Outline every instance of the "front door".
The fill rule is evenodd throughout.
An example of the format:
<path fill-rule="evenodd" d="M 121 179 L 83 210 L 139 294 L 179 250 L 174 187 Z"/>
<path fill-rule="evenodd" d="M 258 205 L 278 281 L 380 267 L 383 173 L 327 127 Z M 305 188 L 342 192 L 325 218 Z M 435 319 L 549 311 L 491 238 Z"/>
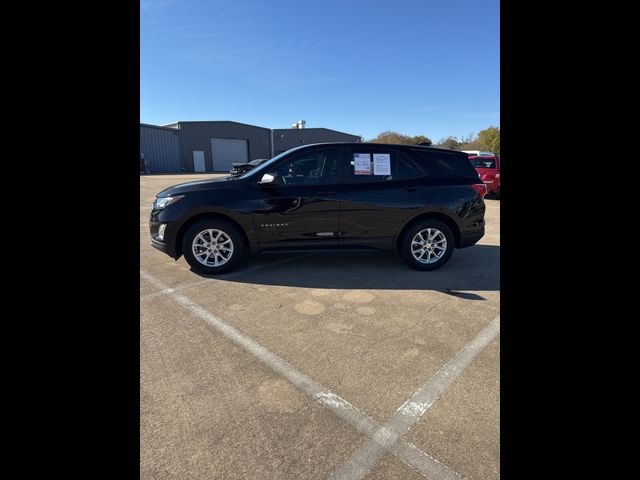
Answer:
<path fill-rule="evenodd" d="M 273 168 L 266 172 L 275 176 L 275 180 L 272 184 L 255 186 L 262 190 L 259 208 L 254 211 L 254 222 L 261 249 L 290 248 L 329 248 L 338 246 L 338 232 L 339 202 L 335 199 L 335 195 L 340 174 L 340 157 L 342 152 L 340 148 L 319 148 L 296 152 L 283 159 Z"/>

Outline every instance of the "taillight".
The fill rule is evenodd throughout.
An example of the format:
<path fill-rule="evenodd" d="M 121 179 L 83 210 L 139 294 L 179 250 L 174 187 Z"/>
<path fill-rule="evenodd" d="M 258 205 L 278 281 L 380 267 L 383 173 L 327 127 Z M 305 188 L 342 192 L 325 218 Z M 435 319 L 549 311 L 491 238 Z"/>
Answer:
<path fill-rule="evenodd" d="M 487 191 L 487 187 L 485 183 L 481 183 L 479 184 L 472 184 L 471 186 L 474 191 L 482 198 L 486 195 Z"/>

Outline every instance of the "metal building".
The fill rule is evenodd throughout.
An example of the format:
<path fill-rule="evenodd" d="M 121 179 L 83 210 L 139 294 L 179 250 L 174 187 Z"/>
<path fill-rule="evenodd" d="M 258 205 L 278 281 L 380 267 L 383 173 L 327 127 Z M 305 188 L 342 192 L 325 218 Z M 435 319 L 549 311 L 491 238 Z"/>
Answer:
<path fill-rule="evenodd" d="M 361 142 L 362 137 L 324 128 L 309 128 L 297 127 L 299 128 L 281 129 L 273 129 L 274 147 L 274 156 L 292 148 L 306 144 L 329 142 Z"/>
<path fill-rule="evenodd" d="M 140 124 L 140 140 L 141 172 L 145 171 L 148 173 L 172 173 L 181 171 L 180 154 L 180 147 L 179 136 L 175 129 L 145 124 Z"/>
<path fill-rule="evenodd" d="M 230 121 L 188 121 L 165 125 L 180 131 L 180 157 L 183 171 L 192 172 L 229 172 L 232 163 L 245 162 L 260 158 L 271 158 L 271 129 Z"/>
<path fill-rule="evenodd" d="M 208 172 L 228 172 L 231 168 L 231 164 L 237 162 L 247 162 L 255 159 L 270 158 L 291 148 L 305 144 L 327 142 L 360 142 L 361 137 L 323 128 L 304 128 L 304 121 L 298 122 L 295 128 L 274 130 L 267 128 L 231 121 L 181 121 L 163 126 L 140 124 L 141 173 L 143 169 L 143 160 L 149 173 Z"/>

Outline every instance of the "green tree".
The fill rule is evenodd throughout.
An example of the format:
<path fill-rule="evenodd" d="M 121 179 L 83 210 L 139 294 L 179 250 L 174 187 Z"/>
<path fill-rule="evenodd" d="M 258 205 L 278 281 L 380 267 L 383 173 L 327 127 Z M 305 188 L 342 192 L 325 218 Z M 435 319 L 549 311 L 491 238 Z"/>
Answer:
<path fill-rule="evenodd" d="M 381 133 L 376 137 L 368 141 L 374 143 L 386 143 L 397 144 L 406 143 L 406 139 L 407 137 L 397 132 L 393 131 L 386 131 Z"/>
<path fill-rule="evenodd" d="M 486 149 L 497 154 L 500 154 L 500 128 L 492 126 L 478 133 L 478 139 L 479 143 L 483 145 Z"/>
<path fill-rule="evenodd" d="M 458 150 L 460 150 L 461 145 L 462 145 L 458 138 L 453 136 L 449 136 L 440 140 L 435 146 L 442 148 Z"/>
<path fill-rule="evenodd" d="M 411 136 L 404 135 L 394 131 L 386 131 L 381 133 L 376 137 L 367 141 L 373 143 L 403 144 L 417 144 L 425 142 L 432 142 L 429 138 L 423 135 Z"/>
<path fill-rule="evenodd" d="M 477 141 L 477 137 L 473 132 L 469 132 L 467 136 L 462 136 L 460 140 L 461 144 L 472 144 L 476 142 Z"/>
<path fill-rule="evenodd" d="M 429 138 L 423 135 L 418 135 L 409 138 L 409 142 L 408 143 L 417 145 L 423 143 L 427 143 L 431 144 L 432 142 Z"/>

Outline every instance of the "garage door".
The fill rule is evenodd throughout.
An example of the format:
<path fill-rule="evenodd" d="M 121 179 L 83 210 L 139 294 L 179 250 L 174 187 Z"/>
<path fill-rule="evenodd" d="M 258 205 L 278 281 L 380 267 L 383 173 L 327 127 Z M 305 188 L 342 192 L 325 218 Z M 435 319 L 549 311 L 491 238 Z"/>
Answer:
<path fill-rule="evenodd" d="M 213 166 L 213 171 L 220 172 L 228 172 L 231 168 L 232 163 L 244 163 L 249 161 L 248 150 L 248 141 L 244 139 L 211 138 L 211 142 Z"/>

